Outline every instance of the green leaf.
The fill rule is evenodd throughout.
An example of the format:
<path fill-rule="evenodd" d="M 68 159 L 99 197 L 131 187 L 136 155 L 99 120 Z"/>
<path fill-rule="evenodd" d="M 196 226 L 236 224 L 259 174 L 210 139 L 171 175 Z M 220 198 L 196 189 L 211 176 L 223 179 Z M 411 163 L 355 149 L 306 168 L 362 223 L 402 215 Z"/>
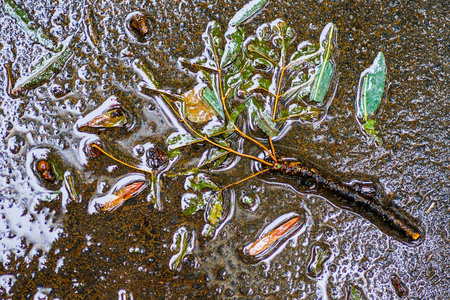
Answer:
<path fill-rule="evenodd" d="M 386 68 L 385 59 L 383 53 L 379 52 L 373 63 L 369 68 L 362 72 L 360 80 L 359 88 L 358 93 L 358 99 L 359 113 L 367 122 L 367 117 L 375 112 L 379 106 L 383 95 L 384 91 L 386 76 Z"/>
<path fill-rule="evenodd" d="M 209 88 L 205 88 L 203 91 L 202 99 L 212 108 L 213 108 L 216 113 L 223 119 L 225 119 L 224 110 L 221 100 L 219 100 L 215 92 Z"/>
<path fill-rule="evenodd" d="M 188 193 L 183 195 L 181 199 L 181 203 L 182 213 L 186 216 L 192 215 L 193 214 L 198 211 L 203 210 L 206 204 L 205 200 L 202 195 Z"/>
<path fill-rule="evenodd" d="M 279 58 L 278 54 L 266 45 L 266 41 L 256 39 L 248 45 L 248 51 L 252 54 L 253 58 L 252 66 L 257 69 L 261 69 L 260 65 L 261 66 L 265 66 L 267 68 L 272 68 L 278 65 Z"/>
<path fill-rule="evenodd" d="M 291 44 L 295 38 L 294 30 L 285 22 L 280 20 L 277 20 L 272 23 L 274 36 L 272 39 L 272 44 L 273 42 L 274 46 L 281 49 L 280 54 L 281 52 L 281 57 L 283 61 L 283 65 L 284 65 L 284 61 L 288 50 Z"/>
<path fill-rule="evenodd" d="M 335 70 L 329 60 L 327 60 L 319 66 L 318 71 L 318 75 L 315 79 L 311 90 L 310 99 L 317 102 L 322 103 L 328 90 Z"/>
<path fill-rule="evenodd" d="M 19 90 L 25 88 L 34 86 L 39 85 L 52 78 L 53 75 L 59 73 L 66 63 L 73 55 L 73 51 L 69 47 L 72 37 L 73 36 L 69 36 L 66 40 L 62 42 L 63 47 L 61 51 L 53 55 L 49 58 L 42 62 L 37 69 L 33 70 L 31 74 L 25 76 L 18 79 L 11 93 L 14 94 Z"/>
<path fill-rule="evenodd" d="M 149 190 L 150 190 L 149 194 L 147 196 L 147 201 L 152 203 L 153 204 L 155 208 L 160 210 L 162 207 L 160 202 L 159 201 L 160 196 L 158 192 L 159 186 L 159 181 L 157 176 L 153 176 L 153 174 L 150 182 Z"/>
<path fill-rule="evenodd" d="M 361 288 L 356 286 L 350 285 L 348 285 L 346 289 L 346 299 L 351 300 L 365 300 L 367 299 L 364 293 L 361 289 Z"/>
<path fill-rule="evenodd" d="M 176 157 L 182 154 L 181 153 L 181 152 L 179 148 L 175 148 L 168 151 L 168 158 L 171 159 Z"/>
<path fill-rule="evenodd" d="M 51 50 L 57 51 L 58 50 L 54 43 L 50 38 L 50 37 L 43 32 L 42 28 L 35 26 L 31 26 L 36 24 L 29 18 L 28 14 L 15 4 L 15 2 L 11 0 L 3 0 L 4 5 L 3 6 L 6 13 L 14 19 L 16 20 L 18 25 L 29 35 L 31 39 L 47 48 Z"/>
<path fill-rule="evenodd" d="M 195 138 L 191 135 L 187 133 L 183 132 L 175 132 L 170 135 L 169 136 L 166 141 L 168 145 L 168 149 L 171 150 L 187 146 L 197 142 L 201 140 L 202 139 Z"/>
<path fill-rule="evenodd" d="M 293 68 L 300 65 L 302 63 L 315 58 L 316 57 L 320 56 L 320 55 L 323 51 L 324 50 L 320 48 L 319 44 L 312 44 L 308 42 L 303 42 L 298 45 L 297 49 L 298 50 L 291 55 L 290 62 L 287 67 L 288 68 Z"/>
<path fill-rule="evenodd" d="M 246 105 L 245 104 L 241 104 L 233 109 L 230 115 L 230 119 L 228 121 L 226 129 L 226 135 L 230 135 L 233 132 L 235 123 L 237 119 L 241 112 L 245 109 Z"/>
<path fill-rule="evenodd" d="M 215 192 L 210 198 L 207 205 L 204 216 L 206 223 L 202 231 L 202 235 L 209 237 L 214 236 L 216 229 L 220 224 L 220 222 L 224 217 L 223 198 L 221 192 Z"/>
<path fill-rule="evenodd" d="M 330 85 L 332 77 L 334 72 L 334 68 L 330 62 L 331 55 L 333 50 L 333 38 L 335 30 L 334 31 L 335 25 L 330 23 L 322 30 L 321 39 L 321 49 L 323 49 L 323 53 L 321 56 L 321 63 L 316 73 L 313 85 L 310 96 L 311 100 L 321 103 L 324 99 Z"/>
<path fill-rule="evenodd" d="M 261 130 L 269 136 L 272 137 L 277 136 L 279 133 L 278 129 L 276 129 L 276 125 L 273 119 L 256 100 L 257 99 L 251 98 L 247 103 L 247 108 L 252 119 Z"/>
<path fill-rule="evenodd" d="M 240 89 L 241 91 L 247 93 L 245 94 L 249 94 L 256 90 L 261 89 L 267 91 L 269 90 L 272 83 L 270 80 L 263 77 L 259 74 L 255 74 L 251 79 L 251 80 L 242 85 Z"/>
<path fill-rule="evenodd" d="M 216 198 L 218 193 L 219 189 L 204 173 L 200 173 L 195 176 L 191 175 L 187 177 L 184 186 L 185 190 L 192 190 L 196 193 L 188 193 L 183 195 L 181 199 L 181 205 L 183 214 L 188 215 L 194 214 L 196 212 L 203 209 L 211 200 Z"/>
<path fill-rule="evenodd" d="M 208 23 L 206 30 L 203 34 L 202 37 L 206 46 L 202 55 L 206 59 L 203 63 L 197 62 L 201 65 L 212 69 L 219 70 L 220 67 L 220 63 L 223 51 L 221 49 L 222 43 L 221 30 L 220 26 L 217 22 L 213 21 Z"/>
<path fill-rule="evenodd" d="M 211 207 L 207 215 L 207 219 L 210 223 L 212 226 L 216 226 L 218 221 L 222 218 L 223 207 L 222 204 L 222 196 L 220 192 L 219 195 L 212 200 Z"/>
<path fill-rule="evenodd" d="M 185 182 L 185 186 L 184 186 L 186 190 L 191 189 L 195 191 L 200 191 L 203 189 L 207 188 L 211 190 L 215 191 L 219 190 L 218 186 L 211 181 L 205 174 L 201 173 L 196 176 L 191 175 L 187 177 Z"/>
<path fill-rule="evenodd" d="M 369 119 L 363 124 L 363 128 L 367 134 L 371 135 L 377 143 L 379 145 L 383 144 L 381 139 L 378 135 L 378 131 L 375 130 L 375 120 L 371 119 Z"/>
<path fill-rule="evenodd" d="M 159 84 L 153 74 L 149 69 L 147 65 L 142 62 L 142 61 L 137 59 L 133 62 L 133 66 L 134 68 L 146 83 L 149 89 L 157 90 L 161 89 L 160 88 Z"/>
<path fill-rule="evenodd" d="M 244 39 L 244 35 L 245 33 L 243 29 L 239 27 L 238 28 L 230 27 L 225 34 L 226 42 L 222 58 L 221 59 L 220 68 L 223 69 L 227 67 L 236 59 L 238 55 L 241 50 Z"/>
<path fill-rule="evenodd" d="M 202 158 L 198 164 L 198 168 L 202 167 L 213 162 L 215 162 L 213 166 L 213 168 L 217 167 L 226 159 L 227 155 L 229 152 L 226 150 L 219 148 L 212 148 L 207 151 Z"/>
<path fill-rule="evenodd" d="M 253 0 L 248 3 L 241 8 L 233 17 L 229 22 L 229 26 L 232 27 L 238 26 L 249 20 L 252 17 L 266 5 L 267 1 L 268 0 Z"/>
<path fill-rule="evenodd" d="M 301 72 L 293 76 L 291 83 L 291 88 L 282 94 L 281 97 L 284 103 L 289 103 L 293 100 L 297 99 L 298 100 L 303 100 L 304 97 L 311 94 L 311 87 L 315 78 L 314 74 L 311 75 L 308 73 Z"/>
<path fill-rule="evenodd" d="M 183 225 L 175 232 L 173 237 L 173 241 L 170 247 L 171 251 L 175 253 L 171 258 L 169 262 L 169 268 L 172 270 L 181 271 L 181 267 L 183 260 L 187 255 L 192 253 L 195 247 L 195 242 L 196 238 L 195 231 L 189 232 Z"/>
<path fill-rule="evenodd" d="M 317 108 L 310 106 L 301 106 L 296 104 L 292 104 L 286 109 L 280 112 L 279 122 L 280 121 L 284 121 L 290 118 L 294 118 L 298 120 L 302 120 L 306 121 L 317 118 L 320 114 L 320 110 Z"/>
<path fill-rule="evenodd" d="M 216 169 L 220 166 L 221 166 L 223 162 L 227 159 L 228 155 L 227 151 L 223 150 L 223 151 L 222 155 L 214 159 L 216 160 L 211 160 L 211 162 L 213 162 L 211 169 Z"/>
<path fill-rule="evenodd" d="M 314 278 L 318 277 L 323 273 L 325 264 L 331 257 L 331 253 L 329 245 L 325 243 L 317 243 L 311 250 L 311 254 L 309 262 L 307 266 L 307 271 L 308 275 Z"/>

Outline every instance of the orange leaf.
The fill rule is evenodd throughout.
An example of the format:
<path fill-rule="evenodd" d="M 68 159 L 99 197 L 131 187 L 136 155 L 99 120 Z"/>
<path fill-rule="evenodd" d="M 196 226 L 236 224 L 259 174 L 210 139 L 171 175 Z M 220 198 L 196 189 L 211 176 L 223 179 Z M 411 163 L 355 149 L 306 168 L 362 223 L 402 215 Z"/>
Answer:
<path fill-rule="evenodd" d="M 296 224 L 300 217 L 295 217 L 285 223 L 281 225 L 252 244 L 248 249 L 248 254 L 252 256 L 258 255 L 264 251 L 276 242 L 280 238 L 284 235 Z"/>
<path fill-rule="evenodd" d="M 107 211 L 111 210 L 125 202 L 127 200 L 133 197 L 139 193 L 142 189 L 146 182 L 142 181 L 138 181 L 124 187 L 113 193 L 112 196 L 111 200 L 105 203 L 102 207 L 102 211 Z"/>

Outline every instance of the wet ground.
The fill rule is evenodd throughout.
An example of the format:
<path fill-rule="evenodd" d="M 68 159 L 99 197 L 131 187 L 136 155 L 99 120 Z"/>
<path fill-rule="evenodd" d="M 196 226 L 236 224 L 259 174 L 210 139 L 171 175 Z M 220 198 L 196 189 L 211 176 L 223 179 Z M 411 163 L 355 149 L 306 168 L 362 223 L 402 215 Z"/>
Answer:
<path fill-rule="evenodd" d="M 250 34 L 259 25 L 281 18 L 296 30 L 298 41 L 317 41 L 323 27 L 330 21 L 337 25 L 339 52 L 336 62 L 340 73 L 339 86 L 326 120 L 316 127 L 303 123 L 293 124 L 287 135 L 275 143 L 275 148 L 285 156 L 306 159 L 349 178 L 376 177 L 392 202 L 418 221 L 425 230 L 425 240 L 418 245 L 405 244 L 387 234 L 359 215 L 336 207 L 322 194 L 308 192 L 308 188 L 286 178 L 268 175 L 252 179 L 225 192 L 224 196 L 235 201 L 234 216 L 214 239 L 202 237 L 203 215 L 186 216 L 181 213 L 180 196 L 185 193 L 184 178 L 163 178 L 160 210 L 142 194 L 129 200 L 115 211 L 89 214 L 89 200 L 105 192 L 131 170 L 104 156 L 85 163 L 80 155 L 80 142 L 84 136 L 74 130 L 75 123 L 99 106 L 108 97 L 116 95 L 137 122 L 132 132 L 122 129 L 98 132 L 99 137 L 117 157 L 132 163 L 140 146 L 152 144 L 165 150 L 165 139 L 175 128 L 154 98 L 137 92 L 141 79 L 131 67 L 137 57 L 148 64 L 163 87 L 183 93 L 192 88 L 193 80 L 177 69 L 177 58 L 198 56 L 204 47 L 201 36 L 209 21 L 214 20 L 224 27 L 242 5 L 240 1 L 151 1 L 138 4 L 131 1 L 25 1 L 16 2 L 40 27 L 60 41 L 72 35 L 73 56 L 60 73 L 40 85 L 14 95 L 8 92 L 7 68 L 14 80 L 25 75 L 49 50 L 35 43 L 4 11 L 0 9 L 0 59 L 2 71 L 0 78 L 0 233 L 0 283 L 2 299 L 185 299 L 448 299 L 450 295 L 449 171 L 450 71 L 450 8 L 447 1 L 317 1 L 272 1 L 245 29 Z M 355 120 L 355 103 L 359 74 L 370 65 L 380 50 L 386 56 L 388 91 L 375 117 L 382 143 L 378 147 L 366 141 Z M 242 248 L 255 240 L 264 228 L 287 213 L 297 214 L 303 224 L 300 231 L 271 258 L 259 263 L 242 258 Z M 47 154 L 63 172 L 69 170 L 81 199 L 72 202 L 69 195 L 39 183 L 29 166 L 32 159 Z M 183 226 L 198 233 L 195 248 L 186 258 L 180 271 L 170 269 L 172 237 Z M 151 20 L 150 34 L 144 39 L 134 38 L 125 28 L 126 17 L 138 10 Z M 241 160 L 237 167 L 225 172 L 207 175 L 225 185 L 251 171 L 248 163 Z M 260 203 L 258 207 L 245 205 L 246 196 Z M 193 155 L 203 149 L 195 147 L 189 151 Z"/>

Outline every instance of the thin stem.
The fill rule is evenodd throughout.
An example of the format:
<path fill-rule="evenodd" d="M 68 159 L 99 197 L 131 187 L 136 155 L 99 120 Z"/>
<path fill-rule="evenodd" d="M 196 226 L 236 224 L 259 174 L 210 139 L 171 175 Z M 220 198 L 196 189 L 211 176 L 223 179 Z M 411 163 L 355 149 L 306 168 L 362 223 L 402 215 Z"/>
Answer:
<path fill-rule="evenodd" d="M 200 139 L 187 144 L 178 146 L 176 147 L 171 148 L 171 150 L 176 149 L 177 149 L 185 147 L 198 143 L 205 141 L 205 140 L 203 137 Z M 226 131 L 223 131 L 210 135 L 210 137 L 213 137 L 226 133 Z M 185 120 L 183 119 L 180 121 L 185 122 Z"/>
<path fill-rule="evenodd" d="M 276 97 L 276 94 L 275 94 L 269 90 L 265 88 L 261 87 L 257 87 L 252 90 L 250 91 L 260 90 L 264 91 L 273 96 Z"/>
<path fill-rule="evenodd" d="M 219 79 L 218 77 L 219 82 L 219 86 L 221 99 L 222 104 L 225 112 L 228 119 L 228 120 L 230 119 L 230 115 L 227 108 L 226 103 L 226 98 L 228 95 L 228 91 L 226 95 L 223 94 L 222 78 L 221 77 L 222 71 L 223 70 L 219 69 L 219 74 L 218 72 Z"/>
<path fill-rule="evenodd" d="M 248 49 L 251 53 L 252 52 L 256 53 L 270 62 L 276 66 L 277 66 L 281 68 L 278 63 L 277 63 L 268 57 L 261 53 L 255 50 L 250 49 L 250 47 L 248 47 Z"/>
<path fill-rule="evenodd" d="M 272 152 L 272 153 L 271 157 L 273 158 L 275 162 L 277 162 L 276 155 L 274 147 L 273 142 L 270 136 L 268 137 Z"/>
<path fill-rule="evenodd" d="M 269 151 L 269 149 L 262 144 L 256 140 L 252 138 L 244 133 L 234 124 L 235 129 L 234 130 L 236 131 L 243 136 L 243 137 L 248 139 L 253 142 L 257 145 L 264 149 L 268 154 L 274 161 L 277 161 L 276 157 Z"/>
<path fill-rule="evenodd" d="M 168 96 L 171 97 L 178 99 L 178 100 L 183 102 L 183 97 L 181 96 L 172 94 L 159 89 L 154 89 L 147 86 L 143 87 L 149 90 L 156 92 L 160 94 L 161 96 L 166 102 L 175 114 L 181 119 L 181 116 L 177 109 L 174 108 L 172 104 L 173 103 L 176 101 L 170 101 L 172 100 L 168 99 Z"/>
<path fill-rule="evenodd" d="M 260 171 L 245 178 L 236 182 L 230 184 L 220 189 L 220 193 L 221 192 L 226 189 L 232 186 L 239 184 L 248 180 L 261 174 L 270 170 L 271 169 L 265 169 L 261 171 Z"/>
<path fill-rule="evenodd" d="M 282 71 L 280 77 L 278 86 L 276 95 L 274 107 L 273 119 L 275 122 L 276 117 L 276 113 L 277 109 L 278 101 L 280 97 L 281 85 L 284 74 L 285 69 L 283 66 Z"/>
<path fill-rule="evenodd" d="M 215 146 L 231 152 L 232 153 L 239 156 L 248 158 L 254 160 L 258 161 L 268 166 L 272 166 L 272 164 L 266 161 L 254 156 L 250 155 L 248 155 L 238 152 L 235 150 L 229 147 L 223 146 L 219 144 L 212 141 L 205 136 L 205 140 L 209 142 L 211 144 Z"/>
<path fill-rule="evenodd" d="M 258 161 L 268 166 L 272 166 L 272 164 L 257 157 L 250 155 L 248 155 L 238 152 L 230 147 L 221 145 L 209 139 L 207 135 L 203 135 L 191 127 L 189 123 L 184 120 L 182 120 L 189 128 L 191 131 L 201 138 L 202 138 L 211 144 L 217 147 L 228 151 L 236 155 Z"/>
<path fill-rule="evenodd" d="M 222 78 L 222 70 L 220 67 L 220 63 L 216 48 L 214 45 L 214 43 L 212 43 L 214 54 L 216 61 L 217 68 L 218 73 L 219 89 L 221 101 L 225 112 L 229 120 L 230 116 L 228 110 L 226 106 L 225 100 L 226 100 L 223 93 Z"/>
<path fill-rule="evenodd" d="M 91 16 L 91 14 L 88 10 L 87 14 L 87 18 L 88 28 L 89 34 L 95 46 L 97 46 L 98 45 L 94 32 L 93 22 Z"/>
<path fill-rule="evenodd" d="M 303 58 L 296 61 L 292 62 L 286 66 L 286 69 L 288 69 L 296 66 L 306 61 L 311 58 L 320 54 L 325 51 L 323 50 L 325 49 L 319 49 L 318 51 L 309 55 L 303 57 Z"/>
<path fill-rule="evenodd" d="M 292 93 L 299 89 L 309 85 L 311 83 L 312 79 L 311 79 L 306 82 L 288 90 L 281 95 L 280 97 L 284 97 L 286 95 L 290 93 Z"/>
<path fill-rule="evenodd" d="M 367 74 L 367 75 L 364 86 L 364 95 L 363 99 L 364 107 L 364 118 L 367 123 L 367 97 L 366 99 L 367 91 L 367 87 L 369 79 L 369 74 Z"/>
<path fill-rule="evenodd" d="M 121 164 L 133 169 L 150 174 L 151 174 L 153 178 L 153 172 L 136 167 L 126 163 L 116 158 L 115 157 L 108 153 L 97 145 L 96 144 L 92 144 L 91 147 L 97 150 L 98 150 L 108 157 Z"/>

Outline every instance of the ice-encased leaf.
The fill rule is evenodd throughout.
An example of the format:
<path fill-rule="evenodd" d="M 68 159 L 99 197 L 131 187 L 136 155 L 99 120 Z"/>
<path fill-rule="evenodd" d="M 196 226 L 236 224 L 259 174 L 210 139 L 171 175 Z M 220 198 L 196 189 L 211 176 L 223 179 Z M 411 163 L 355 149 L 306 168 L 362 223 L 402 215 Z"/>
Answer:
<path fill-rule="evenodd" d="M 195 247 L 196 236 L 195 231 L 188 231 L 183 225 L 174 233 L 173 237 L 173 241 L 170 247 L 171 251 L 175 253 L 172 256 L 169 262 L 169 268 L 172 270 L 181 271 L 181 266 L 184 259 L 187 255 L 192 253 Z"/>
<path fill-rule="evenodd" d="M 187 216 L 191 215 L 200 210 L 204 209 L 205 205 L 205 200 L 201 194 L 185 193 L 187 194 L 182 195 L 181 200 L 181 209 L 183 214 Z"/>
<path fill-rule="evenodd" d="M 57 51 L 58 50 L 54 43 L 49 36 L 44 33 L 41 27 L 36 26 L 35 22 L 32 21 L 26 12 L 16 5 L 14 1 L 10 0 L 3 0 L 3 7 L 6 13 L 14 19 L 16 20 L 18 25 L 29 35 L 31 39 L 47 48 L 51 50 Z"/>
<path fill-rule="evenodd" d="M 59 73 L 69 59 L 73 56 L 73 52 L 69 46 L 72 39 L 72 35 L 62 42 L 63 47 L 61 51 L 55 54 L 41 62 L 40 62 L 30 74 L 25 76 L 18 79 L 12 90 L 12 94 L 14 94 L 18 91 L 24 88 L 40 85 L 54 76 L 52 75 Z"/>
<path fill-rule="evenodd" d="M 295 239 L 304 229 L 305 221 L 304 217 L 295 212 L 290 212 L 280 216 L 263 228 L 254 242 L 250 243 L 243 248 L 244 259 L 251 263 L 254 263 L 262 260 L 274 254 L 279 253 L 289 240 Z"/>
<path fill-rule="evenodd" d="M 328 90 L 335 70 L 331 62 L 327 60 L 319 66 L 318 70 L 318 74 L 312 86 L 311 93 L 311 100 L 322 103 Z"/>
<path fill-rule="evenodd" d="M 372 65 L 367 69 L 362 72 L 360 79 L 357 97 L 358 109 L 358 115 L 363 117 L 367 122 L 367 117 L 375 112 L 379 106 L 383 95 L 384 91 L 386 76 L 386 68 L 385 59 L 383 53 L 380 51 L 374 60 Z"/>
<path fill-rule="evenodd" d="M 226 42 L 222 58 L 221 57 L 220 68 L 223 69 L 229 66 L 236 58 L 241 50 L 244 39 L 244 35 L 245 33 L 243 29 L 239 27 L 238 28 L 230 27 L 225 34 Z"/>
<path fill-rule="evenodd" d="M 247 107 L 249 114 L 251 117 L 253 122 L 266 134 L 271 137 L 278 136 L 279 132 L 273 119 L 256 100 L 257 99 L 251 98 L 247 103 Z"/>
<path fill-rule="evenodd" d="M 179 148 L 190 145 L 197 142 L 201 140 L 201 139 L 193 137 L 193 136 L 188 133 L 182 132 L 173 132 L 167 139 L 168 149 L 171 150 Z"/>
<path fill-rule="evenodd" d="M 245 104 L 241 104 L 233 109 L 230 115 L 229 121 L 228 121 L 226 129 L 226 135 L 230 135 L 233 132 L 236 121 L 238 117 L 245 108 L 246 106 Z"/>
<path fill-rule="evenodd" d="M 219 148 L 212 148 L 207 151 L 204 154 L 199 162 L 198 167 L 199 168 L 206 165 L 211 164 L 213 169 L 218 167 L 226 158 L 229 153 L 229 151 Z"/>
<path fill-rule="evenodd" d="M 310 99 L 317 102 L 322 103 L 329 88 L 335 70 L 330 60 L 334 49 L 333 44 L 333 38 L 335 35 L 335 25 L 329 22 L 322 32 L 320 40 L 320 46 L 322 51 L 320 59 L 321 63 L 317 68 L 317 70 L 311 91 Z"/>
<path fill-rule="evenodd" d="M 184 186 L 186 190 L 191 189 L 195 191 L 200 191 L 203 189 L 208 188 L 215 191 L 219 190 L 218 186 L 208 178 L 205 174 L 201 173 L 194 176 L 192 175 L 187 177 Z"/>
<path fill-rule="evenodd" d="M 267 91 L 269 90 L 272 83 L 270 80 L 263 77 L 259 74 L 256 74 L 248 81 L 245 84 L 240 87 L 240 90 L 246 94 L 250 94 L 254 91 L 259 89 L 260 90 Z"/>
<path fill-rule="evenodd" d="M 297 51 L 294 52 L 291 57 L 290 60 L 289 65 L 288 63 L 287 68 L 292 68 L 296 67 L 300 65 L 306 61 L 310 60 L 316 57 L 322 53 L 319 44 L 312 44 L 308 41 L 304 41 L 297 46 Z"/>
<path fill-rule="evenodd" d="M 141 76 L 147 85 L 148 88 L 154 90 L 159 90 L 160 88 L 158 81 L 156 79 L 153 74 L 149 69 L 147 65 L 145 64 L 140 60 L 135 60 L 133 63 L 133 67 L 136 72 Z"/>
<path fill-rule="evenodd" d="M 186 112 L 186 117 L 192 122 L 202 124 L 212 120 L 216 113 L 213 109 L 211 105 L 205 99 L 205 91 L 198 87 L 194 87 L 193 89 L 185 93 L 183 96 L 185 102 Z"/>
<path fill-rule="evenodd" d="M 216 226 L 217 222 L 222 218 L 222 210 L 223 212 L 222 199 L 221 194 L 217 197 L 213 198 L 213 201 L 211 205 L 211 209 L 209 210 L 207 215 L 207 219 L 210 223 L 212 226 Z"/>
<path fill-rule="evenodd" d="M 295 217 L 282 224 L 253 243 L 246 248 L 246 252 L 250 255 L 253 256 L 257 255 L 261 253 L 267 249 L 288 233 L 290 229 L 294 227 L 299 220 L 299 217 Z"/>
<path fill-rule="evenodd" d="M 380 145 L 382 144 L 382 140 L 381 139 L 378 135 L 378 131 L 376 130 L 375 129 L 375 120 L 371 119 L 369 119 L 363 124 L 363 128 L 368 135 L 372 136 L 375 141 L 378 145 Z"/>
<path fill-rule="evenodd" d="M 107 194 L 95 198 L 90 201 L 88 210 L 91 214 L 96 212 L 100 210 L 103 211 L 112 211 L 116 209 L 124 203 L 124 202 L 142 192 L 147 186 L 147 180 L 144 175 L 137 173 L 132 173 L 119 180 L 110 190 Z"/>
<path fill-rule="evenodd" d="M 210 236 L 214 236 L 217 228 L 220 224 L 220 221 L 224 219 L 225 216 L 223 204 L 223 197 L 221 192 L 216 192 L 210 197 L 205 210 L 204 216 L 206 224 L 205 225 L 202 232 L 202 235 L 210 237 Z"/>
<path fill-rule="evenodd" d="M 75 127 L 82 131 L 90 128 L 97 129 L 124 127 L 129 131 L 133 129 L 135 125 L 134 119 L 130 113 L 124 109 L 116 96 L 110 96 L 97 108 L 88 114 L 84 117 L 78 120 Z"/>
<path fill-rule="evenodd" d="M 97 117 L 87 124 L 86 126 L 91 127 L 102 128 L 121 127 L 127 124 L 127 117 L 122 108 L 113 108 L 110 110 Z"/>
<path fill-rule="evenodd" d="M 204 88 L 202 98 L 205 103 L 206 103 L 223 119 L 225 118 L 223 105 L 222 104 L 221 100 L 219 99 L 218 98 L 214 92 L 214 91 L 209 88 Z"/>
<path fill-rule="evenodd" d="M 79 195 L 75 188 L 74 180 L 72 175 L 71 175 L 70 171 L 66 171 L 64 174 L 64 184 L 67 191 L 70 199 L 74 201 L 79 201 Z"/>
<path fill-rule="evenodd" d="M 294 118 L 298 120 L 302 120 L 306 121 L 317 118 L 320 114 L 320 110 L 317 108 L 310 106 L 301 106 L 296 104 L 292 104 L 294 105 L 291 105 L 286 109 L 280 112 L 280 116 L 279 121 L 285 120 L 289 118 Z"/>
<path fill-rule="evenodd" d="M 307 267 L 307 272 L 310 277 L 317 278 L 323 273 L 324 269 L 324 264 L 330 259 L 331 255 L 331 253 L 329 245 L 325 243 L 318 243 L 311 249 L 310 260 Z"/>
<path fill-rule="evenodd" d="M 238 26 L 249 20 L 251 18 L 259 11 L 265 6 L 268 1 L 269 0 L 253 0 L 243 6 L 233 17 L 229 22 L 229 26 L 231 27 Z"/>
<path fill-rule="evenodd" d="M 203 66 L 217 70 L 220 68 L 220 63 L 223 52 L 221 49 L 222 43 L 221 28 L 219 24 L 214 21 L 209 22 L 205 31 L 202 36 L 205 46 L 204 53 L 203 51 L 202 56 L 207 59 L 204 61 L 199 61 L 198 64 Z"/>

